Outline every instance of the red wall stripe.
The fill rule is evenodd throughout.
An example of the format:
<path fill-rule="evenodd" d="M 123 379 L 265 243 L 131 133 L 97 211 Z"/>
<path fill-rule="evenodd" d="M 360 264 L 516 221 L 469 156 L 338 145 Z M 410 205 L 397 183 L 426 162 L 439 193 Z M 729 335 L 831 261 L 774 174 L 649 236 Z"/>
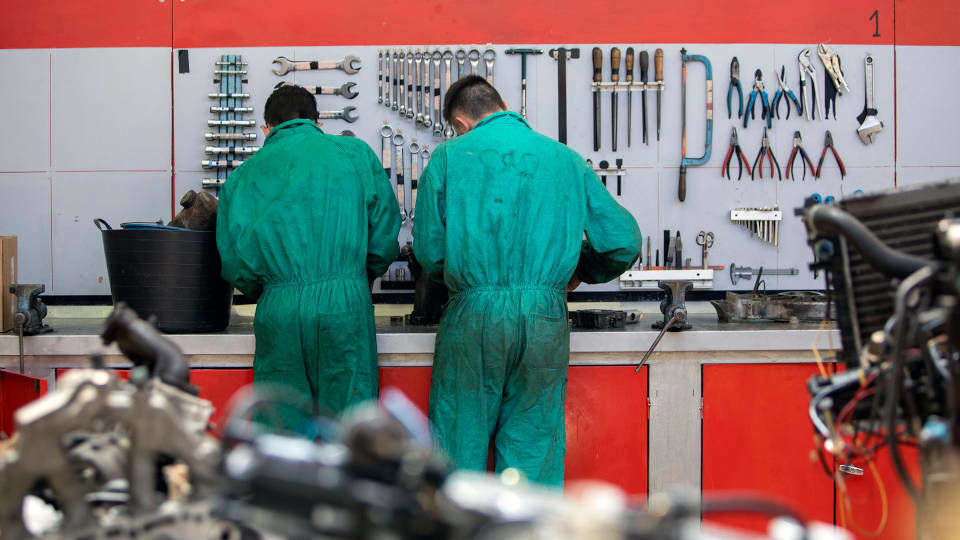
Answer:
<path fill-rule="evenodd" d="M 359 0 L 348 2 L 319 2 L 315 0 L 134 0 L 0 0 L 0 48 L 107 47 L 136 46 L 207 47 L 322 45 L 506 43 L 819 43 L 894 44 L 894 1 L 897 7 L 898 45 L 960 45 L 960 34 L 954 31 L 960 21 L 960 5 L 954 0 L 813 0 L 804 3 L 745 0 L 736 3 L 695 0 L 631 4 L 616 0 L 597 0 L 591 3 L 558 0 L 455 2 L 448 0 Z M 880 24 L 869 18 L 876 10 Z"/>

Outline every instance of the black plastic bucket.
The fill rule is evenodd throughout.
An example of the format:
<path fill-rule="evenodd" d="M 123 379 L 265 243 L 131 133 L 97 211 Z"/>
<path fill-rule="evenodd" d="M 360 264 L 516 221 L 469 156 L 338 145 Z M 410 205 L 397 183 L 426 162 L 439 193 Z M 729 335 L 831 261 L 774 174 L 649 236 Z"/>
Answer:
<path fill-rule="evenodd" d="M 125 302 L 142 318 L 156 317 L 156 328 L 167 333 L 194 333 L 217 332 L 224 330 L 229 324 L 233 288 L 221 278 L 221 263 L 217 249 L 215 231 L 197 231 L 167 227 L 156 224 L 123 224 L 121 229 L 112 229 L 103 219 L 95 219 L 94 223 L 101 230 L 113 302 Z"/>

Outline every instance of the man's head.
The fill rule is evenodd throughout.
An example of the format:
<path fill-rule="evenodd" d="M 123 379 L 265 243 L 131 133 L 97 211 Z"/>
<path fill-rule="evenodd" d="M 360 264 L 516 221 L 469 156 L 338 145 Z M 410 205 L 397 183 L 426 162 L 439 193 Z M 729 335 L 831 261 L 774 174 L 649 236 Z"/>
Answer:
<path fill-rule="evenodd" d="M 264 109 L 264 117 L 265 125 L 261 126 L 266 137 L 274 127 L 288 121 L 296 119 L 306 119 L 316 122 L 318 118 L 318 112 L 314 96 L 302 87 L 293 85 L 285 85 L 276 88 L 267 100 Z"/>
<path fill-rule="evenodd" d="M 475 75 L 470 75 L 460 79 L 450 86 L 445 97 L 443 111 L 443 116 L 446 122 L 454 128 L 458 134 L 462 135 L 473 129 L 474 125 L 491 114 L 507 110 L 507 107 L 497 90 L 482 77 Z"/>

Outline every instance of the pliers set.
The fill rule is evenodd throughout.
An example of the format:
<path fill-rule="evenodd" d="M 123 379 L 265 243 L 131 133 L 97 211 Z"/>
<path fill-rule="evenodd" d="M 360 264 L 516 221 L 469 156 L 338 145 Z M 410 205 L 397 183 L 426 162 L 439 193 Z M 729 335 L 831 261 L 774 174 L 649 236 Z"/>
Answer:
<path fill-rule="evenodd" d="M 738 180 L 742 178 L 744 168 L 753 181 L 758 173 L 763 180 L 763 170 L 765 162 L 769 164 L 770 178 L 773 178 L 775 169 L 778 180 L 783 180 L 783 173 L 771 146 L 767 128 L 763 130 L 760 149 L 751 167 L 739 143 L 737 129 L 733 128 L 730 140 L 730 146 L 721 166 L 721 176 L 732 179 L 730 172 L 731 158 L 736 156 L 739 168 Z M 823 164 L 828 150 L 832 153 L 837 164 L 842 180 L 846 174 L 845 165 L 834 144 L 832 133 L 826 130 L 824 146 L 816 167 L 803 146 L 801 131 L 795 131 L 793 135 L 793 146 L 788 160 L 785 166 L 787 179 L 796 178 L 792 171 L 796 159 L 799 154 L 803 168 L 802 179 L 805 180 L 808 166 L 812 177 L 821 178 L 823 170 Z"/>

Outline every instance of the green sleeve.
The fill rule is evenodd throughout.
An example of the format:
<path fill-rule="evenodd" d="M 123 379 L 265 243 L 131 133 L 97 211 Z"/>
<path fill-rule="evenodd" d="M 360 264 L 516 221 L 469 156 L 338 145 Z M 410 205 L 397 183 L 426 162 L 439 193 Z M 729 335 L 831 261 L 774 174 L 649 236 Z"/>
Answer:
<path fill-rule="evenodd" d="M 248 261 L 244 261 L 240 253 L 236 248 L 235 236 L 242 230 L 242 224 L 234 221 L 231 205 L 233 188 L 240 179 L 239 170 L 234 172 L 233 177 L 223 185 L 220 191 L 217 212 L 217 220 L 216 239 L 222 265 L 221 275 L 225 280 L 250 298 L 257 299 L 262 293 L 262 285 L 252 271 Z"/>
<path fill-rule="evenodd" d="M 586 238 L 582 245 L 580 259 L 577 270 L 577 275 L 584 283 L 604 283 L 612 280 L 631 267 L 641 252 L 642 235 L 634 218 L 626 209 L 619 205 L 599 180 L 593 170 L 584 164 L 584 173 L 586 216 L 585 228 Z"/>
<path fill-rule="evenodd" d="M 420 178 L 414 218 L 413 243 L 414 253 L 418 262 L 432 279 L 443 282 L 445 247 L 445 187 L 441 176 L 445 167 L 445 158 L 442 149 L 438 148 Z"/>
<path fill-rule="evenodd" d="M 367 277 L 371 281 L 384 274 L 391 263 L 395 262 L 399 254 L 398 236 L 401 224 L 401 218 L 398 202 L 392 188 L 391 183 L 375 154 L 369 146 L 365 145 L 373 181 L 373 194 L 367 202 L 368 232 L 366 265 Z"/>

